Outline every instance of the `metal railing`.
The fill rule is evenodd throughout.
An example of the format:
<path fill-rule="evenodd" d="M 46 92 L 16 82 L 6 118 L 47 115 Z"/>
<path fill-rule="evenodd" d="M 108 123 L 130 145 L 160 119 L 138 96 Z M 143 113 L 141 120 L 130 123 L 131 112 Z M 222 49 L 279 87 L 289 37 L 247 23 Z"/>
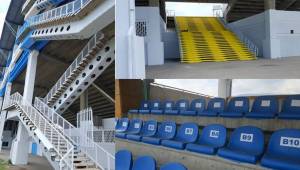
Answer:
<path fill-rule="evenodd" d="M 80 136 L 80 148 L 90 159 L 94 161 L 97 166 L 102 169 L 106 169 L 110 170 L 114 169 L 115 159 L 114 155 L 108 152 L 94 141 L 93 136 L 95 134 L 91 133 L 87 133 L 92 130 L 93 132 L 93 126 L 94 128 L 93 121 L 93 113 L 91 108 L 87 108 L 77 113 L 77 126 L 79 129 L 81 135 Z"/>
<path fill-rule="evenodd" d="M 63 134 L 69 138 L 73 144 L 78 145 L 79 143 L 79 137 L 78 129 L 64 118 L 60 115 L 57 113 L 40 99 L 40 98 L 37 97 L 35 98 L 34 107 L 42 113 L 51 123 L 55 125 L 56 128 L 60 130 Z"/>
<path fill-rule="evenodd" d="M 52 97 L 52 96 L 56 94 L 57 90 L 60 90 L 63 85 L 70 77 L 73 72 L 79 68 L 79 64 L 82 63 L 83 60 L 86 59 L 89 53 L 92 49 L 96 47 L 97 41 L 103 38 L 103 36 L 102 32 L 99 32 L 93 36 L 89 41 L 87 44 L 78 55 L 71 65 L 70 65 L 59 79 L 56 83 L 51 89 L 45 97 L 44 100 L 44 101 L 47 105 L 49 100 L 50 101 Z"/>
<path fill-rule="evenodd" d="M 26 30 L 30 28 L 30 27 L 49 22 L 60 19 L 64 17 L 68 17 L 76 14 L 87 5 L 91 2 L 93 1 L 91 0 L 76 0 L 61 6 L 45 12 L 31 17 L 26 20 L 24 25 L 18 30 L 17 35 L 17 40 L 25 31 Z"/>
<path fill-rule="evenodd" d="M 257 46 L 249 39 L 239 30 L 230 26 L 226 23 L 225 19 L 219 15 L 217 15 L 217 16 L 221 22 L 225 27 L 227 29 L 234 33 L 239 39 L 249 50 L 250 51 L 256 56 L 254 57 L 257 57 L 259 53 L 259 50 Z"/>
<path fill-rule="evenodd" d="M 113 129 L 99 129 L 94 127 L 93 130 L 94 131 L 88 131 L 88 136 L 91 136 L 90 133 L 93 133 L 93 138 L 94 142 L 99 143 L 113 143 L 116 141 L 114 140 L 115 134 L 115 130 Z"/>
<path fill-rule="evenodd" d="M 34 125 L 47 139 L 52 145 L 53 146 L 53 150 L 56 152 L 59 157 L 59 165 L 60 169 L 68 169 L 73 170 L 74 168 L 74 146 L 66 139 L 64 135 L 55 128 L 53 124 L 52 124 L 36 109 L 29 103 L 23 100 L 23 97 L 18 93 L 14 93 L 16 94 L 11 95 L 9 100 L 7 104 L 7 106 L 14 106 L 22 110 L 25 115 L 29 118 Z M 67 148 L 65 149 L 67 150 L 62 150 L 62 146 Z M 64 144 L 66 145 L 61 145 Z"/>

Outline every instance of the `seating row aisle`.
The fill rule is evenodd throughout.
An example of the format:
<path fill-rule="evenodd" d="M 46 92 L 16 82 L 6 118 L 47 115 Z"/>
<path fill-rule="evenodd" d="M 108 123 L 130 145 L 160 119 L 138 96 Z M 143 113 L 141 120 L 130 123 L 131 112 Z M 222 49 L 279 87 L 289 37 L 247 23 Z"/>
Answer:
<path fill-rule="evenodd" d="M 243 117 L 261 119 L 273 118 L 277 117 L 280 119 L 300 119 L 300 95 L 295 96 L 289 96 L 284 99 L 280 112 L 279 110 L 279 103 L 278 99 L 274 96 L 260 96 L 255 98 L 251 110 L 250 109 L 250 103 L 248 97 L 232 97 L 226 105 L 225 99 L 221 98 L 216 98 L 210 99 L 207 105 L 205 99 L 194 99 L 189 105 L 189 100 L 181 99 L 176 102 L 167 100 L 168 101 L 161 102 L 157 100 L 151 101 L 143 101 L 139 109 L 132 109 L 127 112 L 129 113 L 150 114 L 163 115 L 161 114 L 170 115 L 201 116 L 208 116 L 212 117 L 216 116 L 237 118 L 239 117 Z"/>
<path fill-rule="evenodd" d="M 121 150 L 116 153 L 116 170 L 156 170 L 157 164 L 156 166 L 156 162 L 154 158 L 150 156 L 140 156 L 133 162 L 132 154 L 130 151 L 126 150 Z M 160 170 L 187 170 L 187 168 L 183 165 L 179 163 L 168 163 L 164 165 L 163 165 L 158 169 Z"/>
<path fill-rule="evenodd" d="M 283 129 L 275 131 L 270 138 L 267 148 L 265 148 L 265 139 L 263 131 L 261 129 L 254 126 L 244 126 L 236 128 L 231 134 L 227 142 L 227 130 L 223 125 L 217 124 L 212 124 L 203 128 L 199 136 L 199 126 L 194 123 L 184 123 L 177 127 L 176 123 L 172 121 L 167 121 L 159 123 L 155 120 L 143 121 L 139 119 L 134 119 L 122 118 L 117 121 L 116 128 L 116 137 L 154 145 L 160 145 L 166 147 L 193 152 L 201 154 L 216 155 L 231 160 L 254 164 L 260 163 L 262 166 L 274 169 L 291 170 L 300 170 L 300 129 Z"/>

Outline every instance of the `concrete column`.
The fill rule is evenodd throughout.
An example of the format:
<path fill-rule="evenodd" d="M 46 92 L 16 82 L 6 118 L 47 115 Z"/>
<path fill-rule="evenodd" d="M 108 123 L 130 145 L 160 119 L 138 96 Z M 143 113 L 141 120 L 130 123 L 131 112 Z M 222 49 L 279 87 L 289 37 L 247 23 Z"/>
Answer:
<path fill-rule="evenodd" d="M 12 84 L 10 82 L 6 84 L 6 89 L 4 97 L 1 97 L 2 106 L 1 107 L 0 123 L 0 150 L 1 152 L 2 146 L 1 148 L 2 144 L 2 137 L 5 123 L 6 119 L 7 112 L 6 110 L 2 110 L 10 96 L 11 92 L 11 88 Z"/>
<path fill-rule="evenodd" d="M 274 9 L 276 9 L 276 0 L 264 0 L 264 2 L 265 10 Z"/>
<path fill-rule="evenodd" d="M 29 56 L 26 70 L 26 74 L 24 90 L 23 95 L 23 100 L 28 102 L 32 103 L 34 88 L 36 72 L 37 61 L 37 57 L 39 53 L 39 52 L 35 50 L 31 52 Z"/>
<path fill-rule="evenodd" d="M 86 90 L 81 94 L 80 99 L 80 110 L 82 110 L 88 108 L 88 89 Z"/>
<path fill-rule="evenodd" d="M 219 79 L 218 86 L 218 97 L 226 98 L 231 96 L 232 82 L 232 80 L 230 79 Z"/>
<path fill-rule="evenodd" d="M 17 135 L 13 142 L 12 147 L 10 154 L 10 158 L 13 164 L 16 165 L 23 165 L 28 163 L 28 153 L 30 141 L 30 138 L 28 132 L 26 128 L 21 121 L 19 121 Z M 25 82 L 23 96 L 23 102 L 26 103 L 32 103 L 33 96 L 34 90 L 35 79 L 37 62 L 37 57 L 39 53 L 39 52 L 34 50 L 30 53 L 27 64 Z"/>

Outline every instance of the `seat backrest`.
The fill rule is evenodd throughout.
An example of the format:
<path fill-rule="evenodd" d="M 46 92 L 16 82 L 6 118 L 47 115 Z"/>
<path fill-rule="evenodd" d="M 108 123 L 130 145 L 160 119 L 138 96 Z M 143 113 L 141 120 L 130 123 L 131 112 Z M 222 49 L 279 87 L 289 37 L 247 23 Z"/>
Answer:
<path fill-rule="evenodd" d="M 177 139 L 184 142 L 192 143 L 196 141 L 198 137 L 198 131 L 199 133 L 198 125 L 194 123 L 184 123 L 182 124 L 181 124 L 177 132 L 176 139 Z"/>
<path fill-rule="evenodd" d="M 195 99 L 191 102 L 190 107 L 191 110 L 194 110 L 199 112 L 203 112 L 205 109 L 206 104 L 206 100 L 201 98 L 202 99 Z"/>
<path fill-rule="evenodd" d="M 144 110 L 142 109 L 146 110 L 150 108 L 151 102 L 149 101 L 142 101 L 140 105 L 140 108 L 138 109 Z"/>
<path fill-rule="evenodd" d="M 142 120 L 138 119 L 132 119 L 130 122 L 128 129 L 128 131 L 133 131 L 140 132 L 142 127 Z"/>
<path fill-rule="evenodd" d="M 212 98 L 214 99 L 210 99 L 210 101 L 208 103 L 207 110 L 210 111 L 219 112 L 223 112 L 224 110 L 225 100 L 222 98 Z"/>
<path fill-rule="evenodd" d="M 176 109 L 181 110 L 187 110 L 189 106 L 189 101 L 185 99 L 181 99 L 177 101 L 176 104 Z"/>
<path fill-rule="evenodd" d="M 115 156 L 115 162 L 116 170 L 131 170 L 132 166 L 132 153 L 130 151 L 126 150 L 121 150 L 117 152 Z"/>
<path fill-rule="evenodd" d="M 289 96 L 285 99 L 283 103 L 282 112 L 296 113 L 300 113 L 300 95 L 296 95 L 298 96 Z"/>
<path fill-rule="evenodd" d="M 164 109 L 166 110 L 170 110 L 174 109 L 175 106 L 173 105 L 175 105 L 174 102 L 175 101 L 166 100 L 164 103 Z"/>
<path fill-rule="evenodd" d="M 134 161 L 132 170 L 155 170 L 156 168 L 156 163 L 153 157 L 149 156 L 141 156 L 139 157 Z"/>
<path fill-rule="evenodd" d="M 289 158 L 298 159 L 300 162 L 300 130 L 298 129 L 282 129 L 277 131 L 272 134 L 268 145 L 267 152 L 275 156 L 283 156 Z"/>
<path fill-rule="evenodd" d="M 257 112 L 266 113 L 264 112 L 273 113 L 277 113 L 278 111 L 278 101 L 276 97 L 272 96 L 260 96 L 255 98 L 252 108 L 252 112 Z"/>
<path fill-rule="evenodd" d="M 261 129 L 253 126 L 243 126 L 234 130 L 232 134 L 231 135 L 229 142 L 228 147 L 232 149 L 242 150 L 246 152 L 252 153 L 257 156 L 262 154 L 264 149 L 264 135 Z"/>
<path fill-rule="evenodd" d="M 235 98 L 231 98 L 227 106 L 227 111 L 234 112 L 238 112 L 245 113 L 249 112 L 249 98 L 247 97 L 233 97 Z"/>
<path fill-rule="evenodd" d="M 143 125 L 142 131 L 143 135 L 155 135 L 155 134 L 157 131 L 157 121 L 155 120 L 147 120 L 149 121 L 145 121 Z"/>
<path fill-rule="evenodd" d="M 173 121 L 165 121 L 161 123 L 158 126 L 158 136 L 163 139 L 171 139 L 175 137 L 176 133 L 176 123 Z"/>
<path fill-rule="evenodd" d="M 223 125 L 217 124 L 213 124 L 206 126 L 202 131 L 202 132 L 199 138 L 199 143 L 201 144 L 208 145 L 216 147 L 222 147 L 225 145 L 226 139 L 227 134 L 226 129 Z"/>
<path fill-rule="evenodd" d="M 122 118 L 118 120 L 115 128 L 117 130 L 127 130 L 129 123 L 129 119 L 127 118 Z"/>
<path fill-rule="evenodd" d="M 153 100 L 151 103 L 150 109 L 157 110 L 161 109 L 161 104 L 159 100 Z"/>
<path fill-rule="evenodd" d="M 162 165 L 160 168 L 160 170 L 187 170 L 187 168 L 183 165 L 179 163 L 169 163 Z"/>

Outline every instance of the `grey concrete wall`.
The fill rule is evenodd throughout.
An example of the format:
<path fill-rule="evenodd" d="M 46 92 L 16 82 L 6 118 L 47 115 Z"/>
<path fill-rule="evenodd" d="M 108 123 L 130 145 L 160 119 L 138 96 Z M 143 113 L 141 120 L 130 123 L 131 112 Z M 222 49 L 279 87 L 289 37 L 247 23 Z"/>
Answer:
<path fill-rule="evenodd" d="M 165 147 L 146 144 L 139 142 L 127 141 L 129 140 L 116 139 L 116 151 L 124 149 L 130 150 L 133 154 L 133 158 L 135 159 L 139 156 L 144 155 L 148 155 L 153 156 L 156 160 L 158 166 L 170 162 L 179 162 L 183 164 L 190 170 L 259 170 L 266 169 L 259 165 L 255 165 L 243 163 L 227 160 L 217 156 L 212 156 L 201 154 L 194 153 L 183 150 L 177 150 Z"/>
<path fill-rule="evenodd" d="M 177 32 L 173 31 L 169 31 L 171 32 L 164 32 L 163 34 L 163 38 L 164 46 L 165 52 L 164 50 L 165 59 L 180 59 L 180 50 L 178 37 Z"/>

